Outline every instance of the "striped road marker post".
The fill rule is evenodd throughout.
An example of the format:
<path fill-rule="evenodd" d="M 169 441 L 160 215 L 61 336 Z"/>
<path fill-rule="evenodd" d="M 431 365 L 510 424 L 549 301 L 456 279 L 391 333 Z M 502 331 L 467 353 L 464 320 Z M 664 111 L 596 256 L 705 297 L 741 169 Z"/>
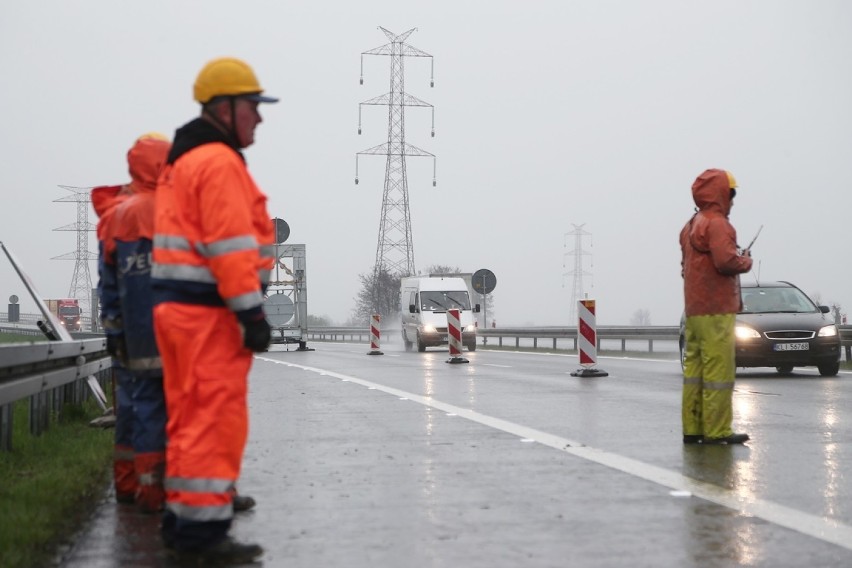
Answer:
<path fill-rule="evenodd" d="M 453 364 L 469 363 L 469 360 L 461 356 L 462 344 L 462 334 L 460 322 L 460 309 L 447 309 L 448 335 L 448 339 L 450 358 L 445 362 Z"/>
<path fill-rule="evenodd" d="M 371 318 L 370 335 L 370 351 L 366 354 L 371 355 L 383 355 L 383 353 L 380 349 L 380 324 L 381 318 L 380 314 L 372 314 Z"/>
<path fill-rule="evenodd" d="M 595 300 L 578 300 L 578 340 L 579 360 L 581 368 L 571 373 L 571 376 L 586 377 L 606 377 L 608 373 L 595 367 L 597 359 L 597 342 L 596 331 Z"/>

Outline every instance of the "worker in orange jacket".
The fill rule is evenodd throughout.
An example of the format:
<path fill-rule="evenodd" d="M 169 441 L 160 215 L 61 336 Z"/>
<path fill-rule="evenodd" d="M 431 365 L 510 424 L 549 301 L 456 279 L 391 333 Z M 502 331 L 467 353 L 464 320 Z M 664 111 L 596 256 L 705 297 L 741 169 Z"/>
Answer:
<path fill-rule="evenodd" d="M 107 338 L 107 349 L 112 357 L 115 380 L 114 412 L 115 416 L 115 448 L 113 452 L 113 474 L 116 500 L 122 503 L 144 503 L 150 500 L 141 485 L 137 457 L 141 429 L 136 419 L 133 397 L 137 385 L 136 378 L 128 363 L 125 330 L 129 322 L 123 317 L 119 281 L 119 268 L 116 262 L 116 250 L 114 236 L 117 228 L 126 227 L 126 222 L 117 220 L 118 212 L 127 201 L 140 192 L 153 189 L 157 184 L 157 177 L 164 163 L 169 146 L 167 142 L 151 140 L 149 136 L 141 136 L 127 152 L 127 164 L 131 182 L 121 185 L 99 186 L 92 189 L 92 204 L 99 218 L 97 226 L 98 246 L 98 297 L 100 301 L 101 323 Z M 143 486 L 150 476 L 142 474 Z M 144 495 L 140 501 L 140 487 Z"/>
<path fill-rule="evenodd" d="M 165 499 L 163 480 L 165 468 L 165 434 L 166 412 L 162 381 L 163 373 L 154 335 L 152 309 L 153 305 L 150 279 L 154 197 L 158 176 L 165 164 L 171 146 L 165 135 L 150 133 L 140 137 L 128 152 L 128 162 L 133 180 L 133 194 L 117 205 L 105 235 L 106 265 L 115 275 L 105 280 L 104 310 L 120 314 L 115 321 L 114 340 L 120 343 L 119 352 L 123 365 L 133 375 L 128 382 L 131 403 L 128 413 L 132 422 L 131 444 L 137 483 L 135 503 L 142 512 L 151 513 L 162 510 Z"/>
<path fill-rule="evenodd" d="M 250 562 L 264 553 L 260 545 L 239 543 L 228 535 L 233 515 L 233 487 L 239 475 L 248 430 L 247 379 L 254 353 L 266 350 L 272 336 L 261 305 L 274 261 L 273 225 L 265 204 L 267 199 L 250 176 L 241 150 L 254 143 L 254 130 L 261 120 L 257 104 L 278 102 L 265 95 L 251 67 L 235 58 L 218 58 L 203 66 L 194 84 L 194 99 L 201 104 L 201 115 L 177 130 L 156 194 L 152 278 L 155 297 L 154 319 L 157 342 L 163 365 L 167 411 L 166 508 L 161 532 L 167 549 L 182 561 L 235 563 Z"/>
<path fill-rule="evenodd" d="M 722 169 L 708 169 L 697 178 L 691 188 L 697 211 L 680 232 L 685 303 L 685 345 L 683 380 L 682 407 L 683 442 L 687 444 L 742 444 L 750 438 L 747 434 L 732 432 L 732 398 L 735 375 L 735 320 L 741 306 L 739 275 L 752 269 L 752 259 L 747 251 L 741 252 L 737 246 L 735 230 L 728 219 L 738 187 L 733 175 Z"/>
<path fill-rule="evenodd" d="M 108 352 L 112 357 L 115 427 L 113 459 L 113 474 L 116 499 L 119 503 L 134 503 L 139 486 L 132 441 L 133 437 L 132 400 L 133 375 L 126 367 L 120 336 L 122 332 L 120 306 L 116 280 L 117 276 L 111 239 L 108 237 L 117 206 L 132 195 L 135 187 L 145 180 L 134 175 L 134 169 L 131 165 L 131 182 L 123 185 L 99 186 L 92 189 L 91 200 L 95 211 L 99 218 L 96 228 L 98 243 L 98 279 L 97 291 L 99 299 L 101 324 L 106 334 Z"/>

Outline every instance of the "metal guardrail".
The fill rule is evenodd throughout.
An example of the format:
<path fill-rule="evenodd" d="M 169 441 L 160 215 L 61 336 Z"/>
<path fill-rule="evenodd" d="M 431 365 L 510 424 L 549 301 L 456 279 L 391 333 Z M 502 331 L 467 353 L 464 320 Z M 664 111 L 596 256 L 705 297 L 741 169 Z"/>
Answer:
<path fill-rule="evenodd" d="M 85 379 L 93 374 L 103 383 L 111 369 L 111 361 L 106 349 L 105 339 L 101 337 L 64 342 L 58 341 L 40 341 L 0 345 L 0 451 L 8 451 L 12 448 L 13 406 L 17 401 L 29 399 L 29 429 L 31 434 L 38 435 L 48 427 L 51 415 L 60 411 L 66 402 L 80 403 L 90 396 Z"/>
<path fill-rule="evenodd" d="M 485 338 L 496 338 L 499 346 L 503 346 L 503 340 L 514 338 L 514 347 L 519 347 L 522 339 L 533 340 L 533 348 L 538 348 L 539 340 L 550 340 L 550 348 L 558 349 L 558 340 L 568 341 L 572 345 L 571 349 L 577 351 L 577 327 L 553 327 L 483 328 L 478 330 L 478 336 Z M 598 350 L 604 340 L 621 340 L 621 351 L 626 351 L 628 346 L 627 342 L 643 341 L 647 343 L 649 353 L 654 351 L 654 341 L 677 341 L 679 336 L 679 328 L 675 326 L 649 326 L 645 327 L 625 326 L 610 326 L 606 327 L 598 327 L 596 331 Z"/>
<path fill-rule="evenodd" d="M 532 340 L 534 349 L 539 347 L 539 340 L 550 340 L 554 350 L 558 347 L 558 340 L 567 340 L 573 342 L 573 349 L 577 350 L 577 327 L 556 327 L 491 328 L 478 330 L 478 336 L 482 338 L 497 338 L 499 346 L 503 346 L 504 339 L 514 339 L 515 347 L 520 346 L 521 339 Z M 614 326 L 597 329 L 599 348 L 601 340 L 620 340 L 622 351 L 626 350 L 628 341 L 642 340 L 647 341 L 649 351 L 653 351 L 654 340 L 678 341 L 678 326 L 640 327 Z M 349 341 L 370 342 L 370 331 L 368 327 L 314 327 L 308 329 L 308 338 L 317 341 Z M 392 329 L 382 330 L 382 342 L 397 339 L 400 329 Z"/>
<path fill-rule="evenodd" d="M 504 340 L 514 340 L 514 347 L 520 347 L 521 340 L 533 341 L 533 348 L 546 348 L 541 342 L 548 342 L 547 347 L 554 349 L 561 348 L 577 351 L 577 328 L 560 326 L 534 327 L 479 328 L 477 332 L 479 337 L 485 340 L 496 338 L 498 346 L 504 346 Z M 597 348 L 601 349 L 603 341 L 620 341 L 620 350 L 625 353 L 630 345 L 639 342 L 646 343 L 648 352 L 654 352 L 654 341 L 678 342 L 679 338 L 679 326 L 606 326 L 597 328 Z M 308 329 L 308 338 L 317 341 L 349 341 L 370 342 L 370 329 L 366 327 L 314 327 Z M 846 361 L 852 361 L 852 325 L 838 325 Z M 382 330 L 382 342 L 398 337 L 399 329 Z M 571 347 L 564 346 L 567 341 Z"/>

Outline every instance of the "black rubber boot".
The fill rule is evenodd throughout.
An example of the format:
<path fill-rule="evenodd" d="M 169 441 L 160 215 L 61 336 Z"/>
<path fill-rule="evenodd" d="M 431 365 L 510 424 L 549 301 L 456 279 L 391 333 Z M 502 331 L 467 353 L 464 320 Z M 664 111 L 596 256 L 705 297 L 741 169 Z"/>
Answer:
<path fill-rule="evenodd" d="M 703 443 L 704 439 L 704 435 L 686 435 L 686 433 L 683 437 L 683 444 L 699 444 Z"/>
<path fill-rule="evenodd" d="M 251 564 L 264 553 L 263 548 L 256 544 L 246 544 L 238 542 L 229 536 L 213 546 L 199 550 L 185 551 L 169 550 L 172 557 L 182 565 L 189 566 L 232 565 Z"/>
<path fill-rule="evenodd" d="M 750 439 L 746 433 L 734 433 L 728 436 L 720 438 L 709 438 L 705 437 L 702 444 L 714 444 L 718 445 L 735 444 L 743 444 Z"/>
<path fill-rule="evenodd" d="M 236 512 L 240 512 L 249 510 L 255 507 L 256 503 L 255 499 L 250 496 L 236 494 L 233 498 L 233 510 Z"/>

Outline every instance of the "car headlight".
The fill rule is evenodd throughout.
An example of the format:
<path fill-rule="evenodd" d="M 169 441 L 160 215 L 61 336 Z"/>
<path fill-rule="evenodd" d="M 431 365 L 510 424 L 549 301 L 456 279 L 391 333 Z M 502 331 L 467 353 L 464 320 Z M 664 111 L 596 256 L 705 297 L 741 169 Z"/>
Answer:
<path fill-rule="evenodd" d="M 747 340 L 756 339 L 760 338 L 760 333 L 750 327 L 743 325 L 737 325 L 735 329 L 735 334 L 738 339 Z"/>
<path fill-rule="evenodd" d="M 471 324 L 465 327 L 465 331 L 469 332 L 473 332 L 476 330 L 476 326 L 473 324 Z"/>
<path fill-rule="evenodd" d="M 829 325 L 820 329 L 818 333 L 818 337 L 833 337 L 838 335 L 838 331 L 836 325 Z"/>
<path fill-rule="evenodd" d="M 434 333 L 437 331 L 436 330 L 435 326 L 431 325 L 423 325 L 421 329 L 423 333 Z"/>

